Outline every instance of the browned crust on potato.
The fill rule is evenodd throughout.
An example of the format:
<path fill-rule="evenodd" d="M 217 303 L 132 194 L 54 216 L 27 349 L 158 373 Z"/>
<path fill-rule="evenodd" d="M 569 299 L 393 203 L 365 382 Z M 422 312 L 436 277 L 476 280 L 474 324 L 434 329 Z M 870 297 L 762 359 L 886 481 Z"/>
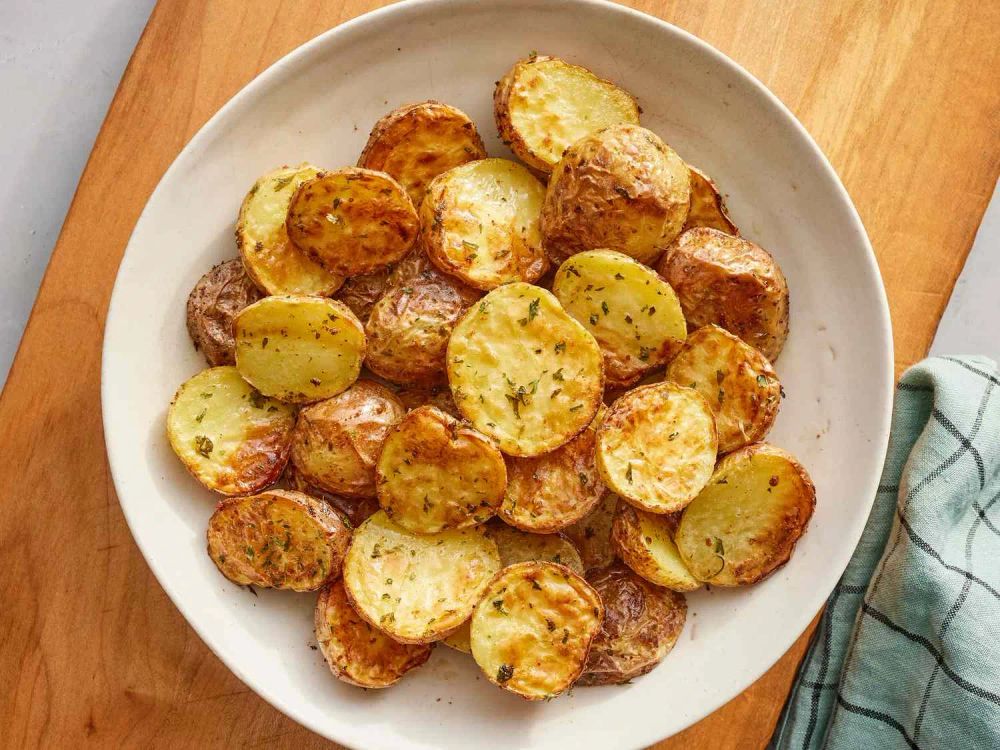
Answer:
<path fill-rule="evenodd" d="M 387 290 L 390 271 L 384 269 L 368 274 L 354 276 L 346 280 L 341 288 L 334 298 L 344 303 L 358 318 L 365 325 L 374 306 Z"/>
<path fill-rule="evenodd" d="M 399 399 L 409 411 L 427 405 L 433 406 L 457 419 L 463 419 L 462 415 L 454 401 L 450 390 L 446 385 L 434 387 L 404 386 L 398 387 L 396 394 Z"/>
<path fill-rule="evenodd" d="M 688 165 L 691 178 L 691 196 L 689 212 L 683 231 L 697 227 L 706 227 L 715 229 L 734 236 L 740 236 L 739 230 L 729 217 L 724 199 L 715 182 L 704 173 L 695 167 Z"/>
<path fill-rule="evenodd" d="M 199 279 L 188 298 L 186 310 L 187 316 L 187 329 L 196 349 L 201 350 L 209 364 L 214 366 L 235 364 L 235 338 L 233 332 L 233 319 L 237 313 L 263 296 L 245 270 L 242 261 L 238 258 L 225 261 L 216 265 Z"/>
<path fill-rule="evenodd" d="M 605 567 L 613 562 L 616 554 L 613 547 L 611 537 L 613 520 L 619 499 L 613 492 L 607 491 L 590 512 L 577 522 L 562 529 L 562 533 L 569 538 L 579 551 L 586 571 Z"/>
<path fill-rule="evenodd" d="M 626 503 L 620 503 L 616 510 L 612 527 L 612 544 L 619 558 L 635 573 L 655 585 L 681 592 L 696 590 L 702 585 L 686 568 L 673 540 L 682 513 L 658 515 L 639 510 Z M 664 554 L 669 548 L 669 556 Z"/>
<path fill-rule="evenodd" d="M 282 477 L 282 481 L 289 489 L 303 493 L 326 503 L 348 520 L 350 527 L 355 528 L 379 509 L 376 497 L 347 497 L 328 492 L 308 482 L 290 461 Z"/>

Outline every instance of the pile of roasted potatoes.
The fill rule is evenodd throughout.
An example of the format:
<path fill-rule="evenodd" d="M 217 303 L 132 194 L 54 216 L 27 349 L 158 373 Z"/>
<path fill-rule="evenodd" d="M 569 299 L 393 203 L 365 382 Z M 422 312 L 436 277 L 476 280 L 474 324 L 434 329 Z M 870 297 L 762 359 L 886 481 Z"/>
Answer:
<path fill-rule="evenodd" d="M 209 555 L 225 577 L 236 584 L 318 592 L 314 635 L 336 677 L 367 689 L 386 687 L 426 661 L 437 641 L 470 654 L 491 682 L 528 699 L 549 699 L 573 686 L 621 683 L 648 672 L 673 649 L 686 619 L 685 593 L 702 587 L 756 584 L 788 561 L 814 510 L 815 488 L 792 455 L 763 441 L 785 396 L 773 366 L 788 335 L 788 288 L 771 254 L 739 234 L 713 182 L 642 125 L 635 97 L 584 68 L 553 57 L 533 55 L 517 62 L 496 85 L 493 108 L 500 136 L 522 163 L 488 156 L 473 120 L 454 107 L 431 100 L 398 108 L 376 123 L 356 166 L 328 170 L 306 163 L 280 167 L 258 179 L 241 203 L 236 234 L 239 257 L 212 268 L 194 287 L 187 304 L 188 331 L 210 366 L 180 386 L 167 412 L 168 442 L 195 479 L 222 495 L 207 532 Z"/>

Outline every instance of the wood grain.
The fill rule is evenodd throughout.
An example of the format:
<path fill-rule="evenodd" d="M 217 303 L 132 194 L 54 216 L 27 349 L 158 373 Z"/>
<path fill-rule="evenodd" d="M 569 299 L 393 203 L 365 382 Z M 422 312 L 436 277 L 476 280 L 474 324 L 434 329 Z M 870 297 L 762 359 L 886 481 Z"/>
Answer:
<path fill-rule="evenodd" d="M 112 488 L 105 458 L 100 411 L 100 350 L 104 320 L 117 265 L 138 215 L 160 176 L 190 137 L 226 100 L 282 54 L 331 26 L 384 3 L 360 0 L 160 0 L 128 67 L 78 188 L 0 402 L 4 512 L 0 517 L 0 637 L 0 709 L 6 721 L 0 733 L 5 747 L 333 747 L 261 702 L 208 651 L 164 595 L 131 540 Z M 630 4 L 692 31 L 743 64 L 790 106 L 828 154 L 857 204 L 876 249 L 889 293 L 899 370 L 924 355 L 1000 171 L 1000 85 L 1000 4 L 933 0 L 894 1 L 724 0 L 705 2 L 647 0 Z M 704 721 L 655 747 L 721 750 L 765 745 L 807 642 L 805 634 L 781 661 L 748 690 Z"/>

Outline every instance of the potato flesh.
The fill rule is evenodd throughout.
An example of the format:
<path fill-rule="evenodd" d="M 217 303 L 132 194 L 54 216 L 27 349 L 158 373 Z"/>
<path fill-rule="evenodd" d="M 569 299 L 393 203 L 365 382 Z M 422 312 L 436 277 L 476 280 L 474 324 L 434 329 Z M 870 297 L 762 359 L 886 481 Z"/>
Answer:
<path fill-rule="evenodd" d="M 496 440 L 504 452 L 516 456 L 533 456 L 550 451 L 569 441 L 592 421 L 600 404 L 603 383 L 601 354 L 595 339 L 563 310 L 554 296 L 544 290 L 521 282 L 499 287 L 474 305 L 456 326 L 448 346 L 448 377 L 456 405 L 478 430 Z"/>
<path fill-rule="evenodd" d="M 613 527 L 613 539 L 616 550 L 623 561 L 636 573 L 652 583 L 680 592 L 690 591 L 699 588 L 701 584 L 688 570 L 681 557 L 673 540 L 674 531 L 678 519 L 674 515 L 666 516 L 658 515 L 639 510 L 624 504 L 618 508 Z"/>
<path fill-rule="evenodd" d="M 381 507 L 394 522 L 415 533 L 433 533 L 476 525 L 491 517 L 502 499 L 507 477 L 503 456 L 489 440 L 475 430 L 463 427 L 451 416 L 432 406 L 424 406 L 410 412 L 388 436 L 378 460 L 377 471 L 377 488 Z"/>
<path fill-rule="evenodd" d="M 506 567 L 520 562 L 531 561 L 547 561 L 564 565 L 580 575 L 584 573 L 583 563 L 577 550 L 566 538 L 558 534 L 537 534 L 524 532 L 501 523 L 494 522 L 486 526 L 486 534 L 497 544 L 502 566 Z"/>
<path fill-rule="evenodd" d="M 471 624 L 471 648 L 474 659 L 491 682 L 531 700 L 553 697 L 571 686 L 582 670 L 593 639 L 599 631 L 603 617 L 603 606 L 599 596 L 582 578 L 563 566 L 546 562 L 523 562 L 508 567 L 492 581 L 474 612 Z"/>
<path fill-rule="evenodd" d="M 585 570 L 589 571 L 607 566 L 614 560 L 615 556 L 611 541 L 612 522 L 619 499 L 613 492 L 608 491 L 591 511 L 579 521 L 567 527 L 562 531 L 576 547 L 580 553 Z"/>
<path fill-rule="evenodd" d="M 429 187 L 421 209 L 422 241 L 427 255 L 437 267 L 476 288 L 487 290 L 512 281 L 533 282 L 543 275 L 549 264 L 541 245 L 540 212 L 546 189 L 526 168 L 508 160 L 494 158 L 476 161 L 455 168 L 438 177 Z"/>
<path fill-rule="evenodd" d="M 264 394 L 292 403 L 308 403 L 337 395 L 351 385 L 358 377 L 365 351 L 364 330 L 356 317 L 343 303 L 316 297 L 274 297 L 266 298 L 244 309 L 235 320 L 237 367 L 241 375 Z"/>
<path fill-rule="evenodd" d="M 469 616 L 490 580 L 501 567 L 495 544 L 476 528 L 446 531 L 436 534 L 419 535 L 408 532 L 388 519 L 381 510 L 356 529 L 344 566 L 344 582 L 350 598 L 357 611 L 369 622 L 398 641 L 406 643 L 423 643 L 439 640 L 460 626 Z"/>
<path fill-rule="evenodd" d="M 235 367 L 221 366 L 202 371 L 183 384 L 173 399 L 167 415 L 167 432 L 171 447 L 192 474 L 208 488 L 227 495 L 252 493 L 274 482 L 287 462 L 295 417 L 293 407 L 263 396 L 241 378 Z"/>
<path fill-rule="evenodd" d="M 303 294 L 330 295 L 339 289 L 345 279 L 330 272 L 291 243 L 285 225 L 290 199 L 302 182 L 314 178 L 320 169 L 308 164 L 296 167 L 282 167 L 260 178 L 245 199 L 241 208 L 237 230 L 237 243 L 248 274 L 268 294 L 288 295 Z"/>
<path fill-rule="evenodd" d="M 815 503 L 815 490 L 803 468 L 785 452 L 766 444 L 755 444 L 724 458 L 706 487 L 685 510 L 676 537 L 677 548 L 694 576 L 713 585 L 732 586 L 757 582 L 786 562 L 811 517 Z"/>
<path fill-rule="evenodd" d="M 604 355 L 605 374 L 608 385 L 621 386 L 633 383 L 649 371 L 665 364 L 687 334 L 686 323 L 677 298 L 670 286 L 652 270 L 623 254 L 604 249 L 576 254 L 566 261 L 557 272 L 553 292 L 567 311 L 594 335 Z"/>

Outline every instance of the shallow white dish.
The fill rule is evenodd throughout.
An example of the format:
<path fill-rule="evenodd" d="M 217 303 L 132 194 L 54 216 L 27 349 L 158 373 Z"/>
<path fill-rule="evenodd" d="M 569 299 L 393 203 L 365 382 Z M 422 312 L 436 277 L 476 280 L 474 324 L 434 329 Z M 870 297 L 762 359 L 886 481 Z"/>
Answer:
<path fill-rule="evenodd" d="M 886 447 L 893 375 L 888 309 L 876 262 L 858 215 L 835 173 L 804 129 L 775 97 L 735 63 L 684 31 L 623 7 L 590 0 L 516 0 L 494 4 L 469 0 L 431 0 L 393 5 L 327 32 L 280 61 L 240 92 L 190 142 L 160 182 L 135 228 L 116 281 L 105 334 L 102 393 L 108 454 L 120 502 L 135 539 L 160 583 L 200 636 L 237 676 L 277 708 L 316 732 L 354 748 L 468 748 L 488 738 L 516 748 L 629 748 L 645 746 L 685 728 L 741 692 L 781 656 L 822 606 L 855 547 L 870 508 Z M 490 108 L 493 83 L 517 59 L 535 49 L 586 65 L 638 95 L 645 124 L 718 181 L 744 234 L 774 253 L 791 288 L 791 336 L 776 366 L 788 395 L 769 440 L 795 453 L 809 470 L 819 491 L 816 515 L 790 563 L 765 582 L 748 590 L 700 592 L 689 596 L 689 621 L 676 649 L 657 670 L 627 686 L 581 689 L 549 703 L 529 704 L 486 683 L 469 657 L 440 647 L 427 665 L 387 691 L 362 691 L 335 681 L 312 644 L 312 595 L 265 591 L 258 598 L 222 578 L 205 553 L 205 528 L 216 498 L 193 480 L 171 453 L 164 434 L 165 409 L 179 384 L 206 365 L 187 337 L 184 321 L 185 296 L 210 265 L 236 255 L 232 230 L 239 202 L 256 177 L 279 164 L 306 160 L 331 168 L 354 163 L 375 119 L 399 104 L 433 97 L 461 107 L 477 121 L 492 155 L 508 155 L 496 137 Z"/>

